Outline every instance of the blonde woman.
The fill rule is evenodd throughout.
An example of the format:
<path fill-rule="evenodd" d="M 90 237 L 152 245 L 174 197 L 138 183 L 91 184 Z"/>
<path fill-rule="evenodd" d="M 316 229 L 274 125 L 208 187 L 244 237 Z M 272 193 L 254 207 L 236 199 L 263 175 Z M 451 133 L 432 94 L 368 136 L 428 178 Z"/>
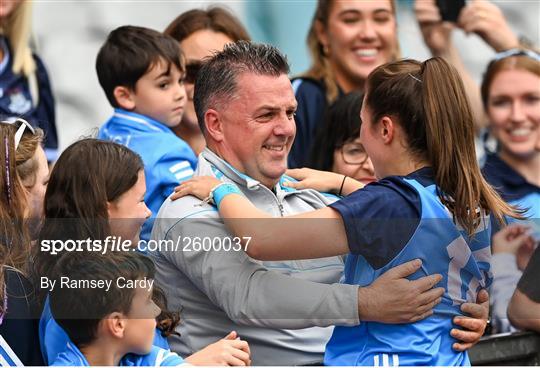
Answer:
<path fill-rule="evenodd" d="M 45 151 L 48 161 L 55 161 L 57 154 L 58 140 L 55 122 L 55 115 L 54 100 L 47 72 L 41 60 L 30 48 L 30 30 L 32 2 L 25 0 L 0 1 L 0 118 L 5 119 L 22 117 L 29 121 L 33 126 L 41 128 L 45 133 Z"/>

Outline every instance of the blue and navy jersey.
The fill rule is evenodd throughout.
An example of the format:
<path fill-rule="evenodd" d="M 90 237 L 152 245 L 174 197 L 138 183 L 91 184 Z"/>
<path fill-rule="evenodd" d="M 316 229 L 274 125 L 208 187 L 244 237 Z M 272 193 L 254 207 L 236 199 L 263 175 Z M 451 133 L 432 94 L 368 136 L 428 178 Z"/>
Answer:
<path fill-rule="evenodd" d="M 146 116 L 116 108 L 114 114 L 99 130 L 98 138 L 113 141 L 125 145 L 140 155 L 144 163 L 147 190 L 144 201 L 152 212 L 151 218 L 144 223 L 140 236 L 144 240 L 149 240 L 154 218 L 162 204 L 169 195 L 173 192 L 175 187 L 181 182 L 191 178 L 197 163 L 197 158 L 188 144 L 174 134 L 172 130 L 163 124 Z"/>
<path fill-rule="evenodd" d="M 120 360 L 119 366 L 179 366 L 185 364 L 183 359 L 177 354 L 169 350 L 153 346 L 149 354 L 143 355 L 128 354 Z M 90 366 L 90 365 L 86 358 L 78 348 L 73 343 L 69 342 L 65 351 L 61 353 L 51 365 L 54 366 Z"/>
<path fill-rule="evenodd" d="M 39 100 L 34 102 L 30 90 L 29 81 L 24 75 L 18 74 L 14 74 L 12 70 L 12 60 L 9 43 L 6 38 L 0 37 L 0 47 L 4 53 L 4 57 L 0 64 L 0 120 L 6 120 L 12 118 L 22 117 L 32 124 L 33 126 L 41 128 L 45 133 L 44 146 L 48 161 L 55 161 L 58 155 L 58 140 L 55 116 L 54 99 L 48 75 L 43 63 L 37 55 L 33 55 L 36 65 L 36 70 L 35 75 Z"/>
<path fill-rule="evenodd" d="M 317 129 L 321 124 L 324 117 L 324 113 L 327 107 L 326 90 L 322 83 L 311 79 L 298 78 L 292 81 L 293 90 L 298 104 L 297 110 L 295 115 L 296 131 L 296 135 L 288 157 L 288 168 L 299 168 L 308 166 L 311 152 L 311 148 L 316 134 Z"/>
<path fill-rule="evenodd" d="M 511 204 L 516 206 L 525 211 L 524 215 L 529 223 L 534 227 L 534 238 L 540 241 L 540 187 L 528 182 L 525 178 L 505 162 L 496 154 L 488 154 L 482 172 L 486 180 L 490 184 L 496 189 L 504 200 Z M 508 222 L 519 221 L 512 218 L 507 218 Z M 498 224 L 494 224 L 494 229 L 498 229 Z"/>
<path fill-rule="evenodd" d="M 336 327 L 326 349 L 324 365 L 366 365 L 370 366 L 413 365 L 442 366 L 470 365 L 467 354 L 454 351 L 451 346 L 457 341 L 450 336 L 453 316 L 461 314 L 460 307 L 463 302 L 475 302 L 477 292 L 490 284 L 490 228 L 489 217 L 485 216 L 473 236 L 469 237 L 464 229 L 454 223 L 450 213 L 438 197 L 431 168 L 424 168 L 404 177 L 388 177 L 366 187 L 331 205 L 343 218 L 351 254 L 347 256 L 344 274 L 344 283 L 366 286 L 371 284 L 386 271 L 393 267 L 414 259 L 422 259 L 422 268 L 408 278 L 413 279 L 437 273 L 444 277 L 438 286 L 444 287 L 445 291 L 442 302 L 435 307 L 433 316 L 418 322 L 409 324 L 388 324 L 373 322 L 364 322 L 355 327 Z"/>
<path fill-rule="evenodd" d="M 55 320 L 52 314 L 48 297 L 47 295 L 39 323 L 39 341 L 44 360 L 49 365 L 53 364 L 61 354 L 67 351 L 70 344 L 74 346 L 66 332 L 63 329 Z M 161 335 L 161 332 L 157 327 L 154 334 L 154 340 L 153 345 L 163 349 L 168 350 L 169 346 L 166 338 Z M 134 354 L 129 354 L 123 360 L 138 359 L 138 356 Z"/>

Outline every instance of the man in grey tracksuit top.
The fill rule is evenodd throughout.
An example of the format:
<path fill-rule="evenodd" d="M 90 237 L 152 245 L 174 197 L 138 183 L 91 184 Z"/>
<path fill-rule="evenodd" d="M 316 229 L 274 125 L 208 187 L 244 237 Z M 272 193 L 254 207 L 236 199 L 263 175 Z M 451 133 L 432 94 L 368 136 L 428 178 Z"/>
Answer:
<path fill-rule="evenodd" d="M 168 309 L 181 312 L 182 321 L 177 330 L 181 335 L 168 338 L 172 349 L 185 357 L 235 330 L 250 344 L 252 364 L 257 365 L 298 365 L 321 364 L 325 346 L 334 325 L 352 326 L 358 324 L 360 319 L 391 323 L 404 322 L 427 316 L 443 292 L 432 288 L 438 281 L 438 276 L 426 276 L 413 282 L 403 279 L 421 267 L 410 262 L 388 271 L 367 287 L 339 284 L 343 269 L 342 257 L 298 261 L 262 262 L 253 260 L 237 247 L 237 241 L 227 230 L 215 207 L 188 195 L 176 201 L 166 200 L 159 211 L 152 233 L 152 239 L 161 241 L 160 249 L 150 252 L 157 266 L 156 283 L 164 289 L 168 299 Z M 295 134 L 294 114 L 296 102 L 288 76 L 288 65 L 283 55 L 272 46 L 240 42 L 227 46 L 203 65 L 197 78 L 194 100 L 198 119 L 208 147 L 201 153 L 195 175 L 212 175 L 226 182 L 234 182 L 252 203 L 273 216 L 291 215 L 324 207 L 338 198 L 307 189 L 297 190 L 285 187 L 287 159 Z"/>
<path fill-rule="evenodd" d="M 234 330 L 250 343 L 253 365 L 285 365 L 321 363 L 325 345 L 332 331 L 331 327 L 316 327 L 312 326 L 353 325 L 358 324 L 358 286 L 338 284 L 343 271 L 342 257 L 282 262 L 259 262 L 251 259 L 242 251 L 226 250 L 196 251 L 187 246 L 195 237 L 211 239 L 232 237 L 228 232 L 216 208 L 193 197 L 188 197 L 173 201 L 167 200 L 158 214 L 152 238 L 177 241 L 181 238 L 179 250 L 162 250 L 154 255 L 157 269 L 156 282 L 164 288 L 168 297 L 169 309 L 181 311 L 182 322 L 178 330 L 182 336 L 169 338 L 171 349 L 186 357 Z M 234 182 L 253 203 L 266 212 L 278 216 L 288 215 L 324 207 L 338 198 L 332 196 L 325 196 L 313 190 L 294 190 L 282 186 L 283 178 L 274 187 L 275 193 L 257 181 L 240 173 L 210 150 L 206 149 L 201 153 L 195 175 L 212 175 L 228 182 Z"/>

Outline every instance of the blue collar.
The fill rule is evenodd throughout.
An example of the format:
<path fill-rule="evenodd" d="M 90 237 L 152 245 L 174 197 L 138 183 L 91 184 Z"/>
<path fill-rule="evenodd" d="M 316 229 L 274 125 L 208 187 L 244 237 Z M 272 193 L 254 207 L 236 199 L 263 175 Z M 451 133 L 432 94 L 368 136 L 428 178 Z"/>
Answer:
<path fill-rule="evenodd" d="M 504 161 L 496 154 L 488 154 L 485 164 L 482 171 L 487 181 L 499 191 L 505 200 L 509 201 L 518 199 L 535 192 L 540 193 L 540 187 L 528 182 L 525 178 Z"/>
<path fill-rule="evenodd" d="M 130 121 L 132 123 L 136 123 L 138 126 L 147 130 L 158 132 L 168 132 L 174 134 L 170 128 L 164 124 L 145 115 L 140 114 L 119 108 L 115 108 L 113 118 Z"/>

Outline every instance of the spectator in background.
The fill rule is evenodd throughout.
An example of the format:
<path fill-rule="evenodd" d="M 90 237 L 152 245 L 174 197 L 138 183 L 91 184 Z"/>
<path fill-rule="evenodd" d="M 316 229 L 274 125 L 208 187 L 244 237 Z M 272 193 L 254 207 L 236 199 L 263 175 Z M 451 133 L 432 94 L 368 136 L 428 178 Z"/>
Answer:
<path fill-rule="evenodd" d="M 0 334 L 5 340 L 24 365 L 43 365 L 38 336 L 38 321 L 39 311 L 35 292 L 29 277 L 30 266 L 29 262 L 31 250 L 32 238 L 28 220 L 37 217 L 41 217 L 43 199 L 48 178 L 48 166 L 44 151 L 41 146 L 43 132 L 39 129 L 35 129 L 19 118 L 15 123 L 0 123 L 0 208 Z M 0 348 L 0 357 L 13 363 L 13 357 L 3 356 Z"/>
<path fill-rule="evenodd" d="M 297 134 L 288 159 L 289 169 L 307 166 L 317 128 L 321 123 L 328 105 L 335 101 L 340 95 L 356 90 L 362 91 L 368 75 L 377 66 L 396 59 L 400 55 L 397 36 L 396 7 L 395 0 L 367 1 L 319 0 L 307 38 L 307 42 L 312 61 L 310 69 L 299 78 L 293 80 L 293 86 L 298 104 L 296 116 Z"/>
<path fill-rule="evenodd" d="M 192 9 L 181 14 L 167 27 L 164 33 L 171 36 L 179 42 L 186 60 L 186 70 L 185 85 L 187 97 L 184 114 L 181 123 L 172 129 L 181 138 L 188 143 L 197 155 L 204 149 L 206 143 L 198 123 L 193 102 L 193 96 L 194 84 L 203 59 L 211 55 L 215 52 L 221 51 L 227 43 L 235 42 L 241 40 L 250 40 L 248 33 L 237 18 L 224 8 L 216 6 L 206 10 L 200 9 Z"/>
<path fill-rule="evenodd" d="M 50 162 L 55 161 L 58 154 L 58 138 L 56 128 L 54 100 L 47 72 L 40 58 L 30 50 L 30 32 L 32 1 L 22 0 L 0 1 L 0 119 L 13 119 L 21 117 L 27 120 L 35 127 L 41 128 L 45 134 L 44 142 L 46 158 Z"/>
<path fill-rule="evenodd" d="M 361 125 L 360 112 L 364 96 L 363 93 L 353 92 L 339 98 L 327 109 L 324 120 L 317 132 L 312 151 L 310 167 L 319 170 L 336 172 L 353 178 L 365 184 L 375 180 L 373 165 L 360 141 L 360 129 Z"/>
<path fill-rule="evenodd" d="M 490 129 L 498 143 L 498 152 L 487 155 L 483 173 L 487 181 L 497 189 L 505 200 L 525 211 L 524 216 L 537 225 L 540 226 L 540 152 L 535 148 L 540 137 L 540 54 L 530 50 L 514 49 L 497 54 L 486 70 L 481 89 L 483 103 L 490 122 Z M 495 235 L 493 245 L 493 266 L 494 280 L 492 288 L 493 318 L 497 332 L 503 332 L 512 330 L 507 318 L 506 311 L 509 301 L 533 248 L 524 236 L 518 237 L 523 240 L 518 244 L 507 236 L 524 232 L 517 230 L 501 230 L 503 235 Z M 504 242 L 504 238 L 512 245 L 497 245 Z"/>
<path fill-rule="evenodd" d="M 519 328 L 540 332 L 540 284 L 538 281 L 538 276 L 540 273 L 540 246 L 535 252 L 523 274 L 514 293 L 508 309 L 508 315 L 513 325 Z"/>
<path fill-rule="evenodd" d="M 99 130 L 98 138 L 121 143 L 141 155 L 145 166 L 145 173 L 148 189 L 144 199 L 154 216 L 164 201 L 178 183 L 191 177 L 197 160 L 192 150 L 186 142 L 176 136 L 171 129 L 179 124 L 182 118 L 186 99 L 186 92 L 183 84 L 185 69 L 184 57 L 177 42 L 171 37 L 147 28 L 131 26 L 123 26 L 112 31 L 97 55 L 96 68 L 99 81 L 114 111 L 113 115 Z M 143 240 L 149 239 L 154 217 L 153 215 L 144 225 L 140 235 Z"/>

